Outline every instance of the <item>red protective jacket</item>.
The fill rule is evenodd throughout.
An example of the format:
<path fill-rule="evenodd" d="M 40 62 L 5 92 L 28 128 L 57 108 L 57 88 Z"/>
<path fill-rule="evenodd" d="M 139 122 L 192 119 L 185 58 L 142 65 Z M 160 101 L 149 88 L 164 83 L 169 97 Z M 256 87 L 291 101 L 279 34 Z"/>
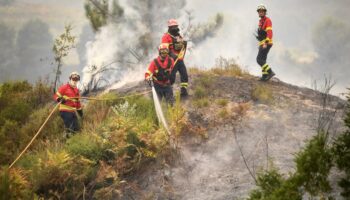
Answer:
<path fill-rule="evenodd" d="M 177 44 L 176 38 L 169 33 L 165 33 L 162 38 L 161 41 L 161 43 L 165 43 L 169 45 L 169 49 L 170 53 L 176 56 L 178 56 L 181 50 L 175 50 L 174 47 L 176 42 Z M 180 57 L 179 60 L 183 60 L 183 57 Z M 182 39 L 182 36 L 177 36 L 181 39 Z"/>
<path fill-rule="evenodd" d="M 270 18 L 265 16 L 263 17 L 259 20 L 259 29 L 266 31 L 267 35 L 267 37 L 263 40 L 259 42 L 259 45 L 261 45 L 265 43 L 272 45 L 273 43 L 272 39 L 273 35 L 272 28 L 272 23 Z"/>
<path fill-rule="evenodd" d="M 62 85 L 54 95 L 54 99 L 57 101 L 58 98 L 60 97 L 65 99 L 66 101 L 65 103 L 60 105 L 59 110 L 62 111 L 71 112 L 75 112 L 75 110 L 80 110 L 81 108 L 81 104 L 79 98 L 80 96 L 79 91 L 78 89 L 73 87 L 68 83 L 63 85 Z"/>
<path fill-rule="evenodd" d="M 146 73 L 145 72 L 145 77 L 146 79 L 151 76 L 154 82 L 160 85 L 167 86 L 165 85 L 170 85 L 170 74 L 174 67 L 174 60 L 169 56 L 168 56 L 163 60 L 165 61 L 161 61 L 160 56 L 159 56 L 151 62 Z M 158 64 L 162 68 L 160 71 L 157 65 Z"/>

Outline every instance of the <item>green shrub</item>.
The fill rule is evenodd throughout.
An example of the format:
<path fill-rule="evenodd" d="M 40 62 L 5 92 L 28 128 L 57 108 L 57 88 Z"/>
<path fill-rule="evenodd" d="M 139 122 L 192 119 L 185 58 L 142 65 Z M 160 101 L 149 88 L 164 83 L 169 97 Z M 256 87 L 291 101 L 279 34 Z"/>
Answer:
<path fill-rule="evenodd" d="M 346 177 L 342 177 L 338 184 L 342 189 L 343 190 L 341 194 L 341 195 L 347 199 L 349 199 L 350 197 L 350 96 L 348 96 L 347 99 L 347 106 L 346 115 L 344 120 L 346 128 L 347 128 L 345 132 L 343 133 L 337 138 L 335 140 L 332 147 L 332 153 L 334 160 L 334 162 L 338 169 L 344 172 Z"/>
<path fill-rule="evenodd" d="M 30 189 L 31 187 L 27 179 L 24 171 L 18 168 L 14 168 L 10 169 L 6 168 L 2 168 L 0 171 L 0 199 L 7 200 L 28 199 L 32 199 L 32 193 Z"/>
<path fill-rule="evenodd" d="M 81 133 L 75 135 L 67 140 L 66 145 L 65 147 L 70 154 L 76 156 L 82 156 L 88 159 L 92 160 L 96 162 L 102 159 L 105 150 L 109 148 L 111 146 L 108 143 L 103 141 L 102 138 L 94 134 Z"/>
<path fill-rule="evenodd" d="M 328 176 L 330 172 L 332 165 L 332 157 L 330 149 L 327 146 L 327 136 L 324 132 L 320 132 L 309 141 L 306 145 L 303 150 L 298 153 L 295 158 L 296 167 L 297 169 L 296 174 L 299 178 L 299 180 L 304 187 L 307 192 L 314 196 L 322 195 L 332 190 L 328 181 Z"/>
<path fill-rule="evenodd" d="M 64 151 L 53 152 L 47 151 L 46 156 L 38 159 L 38 164 L 33 170 L 32 176 L 32 180 L 34 191 L 41 197 L 48 199 L 79 199 L 81 196 L 84 189 L 84 184 L 92 180 L 96 173 L 96 168 L 92 167 L 95 163 L 85 158 L 78 156 L 73 158 L 71 155 Z"/>
<path fill-rule="evenodd" d="M 257 184 L 258 188 L 252 191 L 251 192 L 248 199 L 251 200 L 287 200 L 285 199 L 292 200 L 302 200 L 302 195 L 299 190 L 294 177 L 292 176 L 288 179 L 284 179 L 277 169 L 273 168 L 270 170 L 261 172 L 257 174 Z"/>

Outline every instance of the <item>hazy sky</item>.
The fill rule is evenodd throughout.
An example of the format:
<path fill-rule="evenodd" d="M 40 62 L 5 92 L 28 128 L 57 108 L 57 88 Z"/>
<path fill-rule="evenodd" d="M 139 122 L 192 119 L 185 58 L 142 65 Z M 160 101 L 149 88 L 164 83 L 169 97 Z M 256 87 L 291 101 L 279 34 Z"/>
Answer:
<path fill-rule="evenodd" d="M 195 22 L 204 22 L 219 12 L 224 15 L 224 24 L 215 37 L 194 48 L 186 58 L 187 65 L 207 68 L 213 66 L 216 57 L 223 56 L 229 58 L 236 58 L 239 63 L 256 76 L 260 74 L 260 70 L 255 60 L 257 51 L 256 42 L 253 34 L 257 26 L 258 18 L 255 7 L 262 2 L 268 6 L 268 15 L 272 18 L 274 35 L 274 45 L 270 52 L 268 61 L 280 79 L 293 84 L 310 87 L 313 80 L 322 78 L 319 72 L 332 73 L 332 77 L 339 82 L 337 92 L 344 92 L 346 87 L 350 85 L 350 79 L 346 80 L 344 75 L 350 75 L 349 60 L 326 63 L 320 61 L 318 50 L 312 41 L 314 28 L 325 18 L 330 17 L 340 21 L 346 25 L 346 31 L 350 26 L 349 15 L 350 0 L 331 1 L 327 0 L 310 0 L 306 1 L 300 0 L 266 1 L 218 0 L 214 1 L 188 0 L 186 7 L 195 17 Z M 65 24 L 71 23 L 75 27 L 74 33 L 79 36 L 84 25 L 88 24 L 84 13 L 83 0 L 15 0 L 12 4 L 0 7 L 0 20 L 18 30 L 28 19 L 39 19 L 49 24 L 51 34 L 55 37 L 62 32 Z M 77 53 L 73 52 L 66 63 L 72 65 L 79 65 Z M 184 16 L 179 22 L 186 22 Z M 339 54 L 349 54 L 350 52 L 339 52 Z M 328 41 L 332 44 L 332 37 Z"/>

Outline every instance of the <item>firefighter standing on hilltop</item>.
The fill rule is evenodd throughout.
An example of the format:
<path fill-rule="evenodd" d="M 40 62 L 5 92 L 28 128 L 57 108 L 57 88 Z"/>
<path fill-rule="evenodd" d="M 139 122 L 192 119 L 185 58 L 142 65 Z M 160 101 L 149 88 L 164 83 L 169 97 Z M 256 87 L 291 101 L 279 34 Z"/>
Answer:
<path fill-rule="evenodd" d="M 275 74 L 272 70 L 270 66 L 266 63 L 268 53 L 273 44 L 272 39 L 273 34 L 272 29 L 272 23 L 270 18 L 266 16 L 266 12 L 267 12 L 266 6 L 262 5 L 259 5 L 257 9 L 258 14 L 260 18 L 259 23 L 259 25 L 256 38 L 258 39 L 259 43 L 259 51 L 257 57 L 257 63 L 261 66 L 262 72 L 262 76 L 260 80 L 263 81 L 267 81 L 272 78 Z"/>
<path fill-rule="evenodd" d="M 73 134 L 80 130 L 78 122 L 76 111 L 81 118 L 83 115 L 82 107 L 79 98 L 80 96 L 79 91 L 77 87 L 77 83 L 80 81 L 80 77 L 78 73 L 76 72 L 72 72 L 69 77 L 69 82 L 59 87 L 58 91 L 54 94 L 54 98 L 57 102 L 61 102 L 59 109 L 61 117 L 63 120 L 65 128 L 65 136 L 68 137 Z"/>
<path fill-rule="evenodd" d="M 170 79 L 171 79 L 171 73 L 174 67 L 174 60 L 169 55 L 169 45 L 167 44 L 161 44 L 158 49 L 159 53 L 159 56 L 153 60 L 150 64 L 146 73 L 145 74 L 145 80 L 152 84 L 151 82 L 153 82 L 154 87 L 160 99 L 165 98 L 167 102 L 171 104 L 172 105 L 174 100 L 172 87 Z"/>
<path fill-rule="evenodd" d="M 181 80 L 180 87 L 181 87 L 180 94 L 181 97 L 187 97 L 188 95 L 187 89 L 188 85 L 188 76 L 186 67 L 184 63 L 184 55 L 186 50 L 187 44 L 187 42 L 183 40 L 183 38 L 180 34 L 180 32 L 177 21 L 174 19 L 170 19 L 168 22 L 168 32 L 164 34 L 162 38 L 161 43 L 165 43 L 169 44 L 169 55 L 174 59 L 176 63 L 172 72 L 171 77 L 171 84 L 175 83 L 176 78 L 176 74 L 178 70 L 180 74 L 180 82 Z"/>

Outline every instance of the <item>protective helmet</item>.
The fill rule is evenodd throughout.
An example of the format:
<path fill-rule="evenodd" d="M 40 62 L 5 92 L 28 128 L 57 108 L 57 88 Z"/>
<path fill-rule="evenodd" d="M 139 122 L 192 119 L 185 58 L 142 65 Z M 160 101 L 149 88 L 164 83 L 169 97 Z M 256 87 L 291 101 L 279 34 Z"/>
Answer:
<path fill-rule="evenodd" d="M 178 24 L 177 20 L 173 19 L 169 19 L 171 20 L 168 20 L 168 27 L 173 26 L 178 26 Z"/>
<path fill-rule="evenodd" d="M 257 12 L 260 10 L 267 11 L 267 9 L 265 5 L 261 4 L 257 7 Z"/>
<path fill-rule="evenodd" d="M 168 54 L 169 52 L 169 44 L 163 43 L 158 47 L 159 54 Z"/>
<path fill-rule="evenodd" d="M 76 78 L 78 79 L 76 80 L 80 80 L 80 76 L 78 72 L 75 71 L 71 73 L 69 77 L 69 79 Z"/>

